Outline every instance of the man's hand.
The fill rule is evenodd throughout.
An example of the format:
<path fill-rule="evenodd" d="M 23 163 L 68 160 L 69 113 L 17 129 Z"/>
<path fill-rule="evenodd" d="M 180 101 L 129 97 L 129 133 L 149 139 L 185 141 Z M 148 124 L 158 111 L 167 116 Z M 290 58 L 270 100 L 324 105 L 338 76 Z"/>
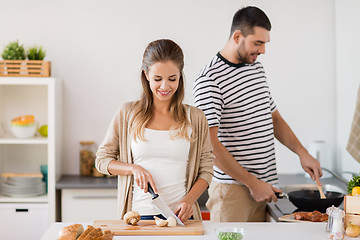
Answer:
<path fill-rule="evenodd" d="M 260 180 L 258 180 L 249 185 L 248 187 L 252 196 L 253 197 L 255 201 L 260 202 L 264 201 L 266 202 L 270 202 L 272 201 L 277 202 L 277 198 L 275 194 L 275 192 L 281 192 L 281 190 L 274 187 L 272 185 Z"/>
<path fill-rule="evenodd" d="M 193 213 L 192 204 L 184 201 L 180 201 L 180 202 L 177 206 L 174 213 L 178 216 L 179 219 L 183 222 L 187 221 L 192 215 Z"/>
<path fill-rule="evenodd" d="M 319 178 L 323 175 L 322 170 L 320 166 L 320 164 L 318 160 L 314 158 L 308 153 L 305 154 L 300 156 L 300 162 L 303 169 L 311 176 L 312 180 L 317 181 L 315 182 L 319 185 L 321 185 Z"/>

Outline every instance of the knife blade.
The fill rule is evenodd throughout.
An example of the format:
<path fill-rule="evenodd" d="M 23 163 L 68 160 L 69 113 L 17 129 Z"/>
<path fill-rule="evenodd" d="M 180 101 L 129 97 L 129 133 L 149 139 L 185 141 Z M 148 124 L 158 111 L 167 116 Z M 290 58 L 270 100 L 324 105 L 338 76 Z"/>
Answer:
<path fill-rule="evenodd" d="M 166 219 L 170 217 L 170 216 L 174 218 L 178 224 L 178 225 L 183 226 L 185 227 L 184 223 L 180 220 L 168 206 L 165 202 L 159 195 L 154 192 L 149 182 L 148 185 L 148 190 L 149 192 L 152 196 L 152 202 L 158 209 L 161 213 Z"/>

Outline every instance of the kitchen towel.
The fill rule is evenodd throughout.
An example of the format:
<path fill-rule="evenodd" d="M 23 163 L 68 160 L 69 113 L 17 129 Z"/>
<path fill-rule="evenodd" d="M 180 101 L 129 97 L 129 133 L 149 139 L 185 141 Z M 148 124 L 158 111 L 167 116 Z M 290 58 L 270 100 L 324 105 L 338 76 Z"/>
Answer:
<path fill-rule="evenodd" d="M 353 120 L 351 130 L 346 149 L 347 149 L 350 154 L 359 162 L 360 162 L 360 85 L 359 88 L 357 96 L 357 101 Z"/>

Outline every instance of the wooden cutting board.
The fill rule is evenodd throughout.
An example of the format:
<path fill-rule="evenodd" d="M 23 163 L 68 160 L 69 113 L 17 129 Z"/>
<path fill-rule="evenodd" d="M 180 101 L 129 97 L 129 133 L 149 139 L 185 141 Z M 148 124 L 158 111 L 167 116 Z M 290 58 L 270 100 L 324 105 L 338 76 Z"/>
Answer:
<path fill-rule="evenodd" d="M 174 227 L 160 227 L 155 224 L 155 220 L 140 220 L 137 225 L 134 226 L 126 224 L 124 220 L 95 220 L 93 226 L 96 228 L 100 227 L 103 231 L 107 230 L 111 230 L 115 235 L 204 235 L 204 230 L 202 225 L 202 221 L 189 220 L 184 223 L 185 227 L 180 226 Z"/>

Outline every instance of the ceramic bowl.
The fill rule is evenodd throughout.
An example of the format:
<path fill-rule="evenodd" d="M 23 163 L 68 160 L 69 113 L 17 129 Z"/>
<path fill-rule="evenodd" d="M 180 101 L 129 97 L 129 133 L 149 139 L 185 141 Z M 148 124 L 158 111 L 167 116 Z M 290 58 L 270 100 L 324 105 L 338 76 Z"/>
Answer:
<path fill-rule="evenodd" d="M 36 126 L 35 124 L 21 125 L 10 124 L 10 130 L 15 137 L 18 138 L 24 139 L 34 137 L 36 132 Z"/>
<path fill-rule="evenodd" d="M 237 227 L 224 227 L 220 228 L 217 228 L 216 231 L 217 239 L 222 240 L 240 240 L 244 239 L 245 231 L 243 228 Z"/>

